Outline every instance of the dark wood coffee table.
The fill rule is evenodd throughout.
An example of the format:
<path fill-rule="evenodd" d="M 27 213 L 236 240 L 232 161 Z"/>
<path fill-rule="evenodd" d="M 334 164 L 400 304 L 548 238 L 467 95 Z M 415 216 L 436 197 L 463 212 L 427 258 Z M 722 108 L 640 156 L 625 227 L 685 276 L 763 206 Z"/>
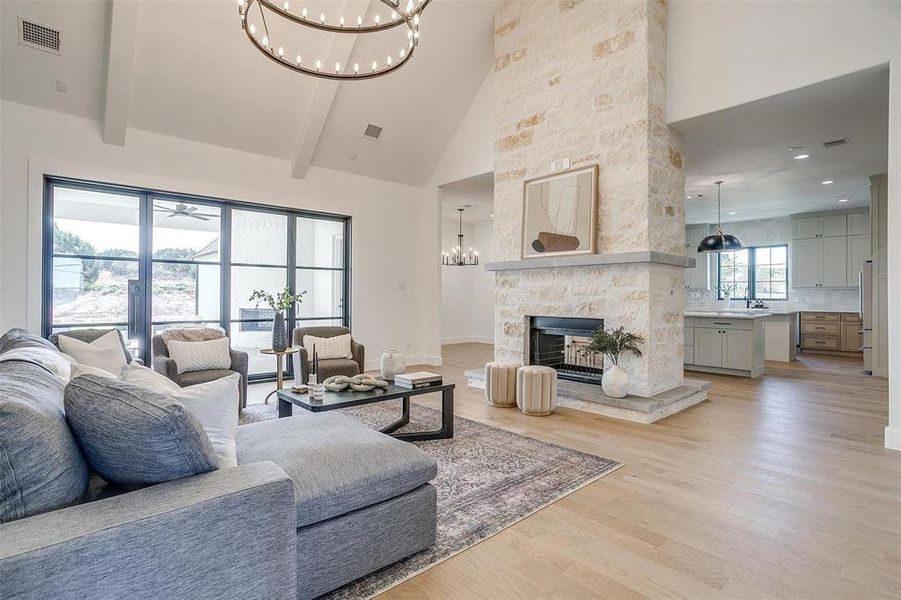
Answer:
<path fill-rule="evenodd" d="M 455 383 L 426 388 L 410 389 L 391 384 L 386 388 L 376 388 L 367 392 L 351 391 L 334 392 L 325 390 L 322 400 L 315 400 L 308 394 L 298 394 L 287 389 L 277 390 L 279 418 L 292 416 L 294 406 L 316 413 L 397 399 L 402 399 L 403 407 L 401 419 L 385 427 L 381 431 L 403 441 L 420 441 L 453 438 L 454 397 Z M 394 433 L 410 421 L 410 397 L 441 392 L 442 400 L 442 425 L 439 430 L 424 432 Z"/>

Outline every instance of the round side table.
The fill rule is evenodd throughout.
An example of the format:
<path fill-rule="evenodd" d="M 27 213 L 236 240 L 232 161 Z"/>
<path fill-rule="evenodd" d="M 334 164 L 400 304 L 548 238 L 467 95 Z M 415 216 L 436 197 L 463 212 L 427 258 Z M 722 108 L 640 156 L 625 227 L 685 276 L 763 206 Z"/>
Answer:
<path fill-rule="evenodd" d="M 268 405 L 268 398 L 283 388 L 284 381 L 283 377 L 284 373 L 284 357 L 298 352 L 300 348 L 289 347 L 282 351 L 278 352 L 271 348 L 265 348 L 260 350 L 261 354 L 276 355 L 276 389 L 270 392 L 264 399 L 264 403 Z"/>

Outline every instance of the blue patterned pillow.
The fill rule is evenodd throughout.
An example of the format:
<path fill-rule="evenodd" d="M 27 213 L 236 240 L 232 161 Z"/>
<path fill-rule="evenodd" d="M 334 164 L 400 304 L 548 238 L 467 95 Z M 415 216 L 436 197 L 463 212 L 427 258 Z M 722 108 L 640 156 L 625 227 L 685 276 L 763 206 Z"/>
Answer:
<path fill-rule="evenodd" d="M 107 481 L 129 487 L 148 485 L 217 470 L 217 460 L 209 440 L 201 425 L 188 408 L 174 399 L 119 380 L 84 374 L 72 380 L 66 388 L 65 397 L 66 417 L 84 455 L 94 470 Z"/>

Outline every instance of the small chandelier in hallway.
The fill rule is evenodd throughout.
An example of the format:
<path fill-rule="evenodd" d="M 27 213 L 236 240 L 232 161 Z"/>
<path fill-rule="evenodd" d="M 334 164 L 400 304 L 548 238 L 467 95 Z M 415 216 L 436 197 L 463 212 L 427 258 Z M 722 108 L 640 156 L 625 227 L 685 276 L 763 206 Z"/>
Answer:
<path fill-rule="evenodd" d="M 442 265 L 447 266 L 474 266 L 479 264 L 479 252 L 471 247 L 465 252 L 463 243 L 464 237 L 462 230 L 462 217 L 464 208 L 458 208 L 459 218 L 459 232 L 457 236 L 457 246 L 448 250 L 442 252 Z"/>

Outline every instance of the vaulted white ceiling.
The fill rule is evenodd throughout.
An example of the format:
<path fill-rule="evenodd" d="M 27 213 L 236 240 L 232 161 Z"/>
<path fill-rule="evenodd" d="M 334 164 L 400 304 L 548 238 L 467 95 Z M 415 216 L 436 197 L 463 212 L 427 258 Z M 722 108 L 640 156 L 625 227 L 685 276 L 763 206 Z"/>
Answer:
<path fill-rule="evenodd" d="M 477 0 L 433 0 L 422 17 L 420 46 L 408 64 L 393 74 L 373 80 L 333 83 L 294 73 L 266 59 L 243 37 L 234 0 L 118 0 L 40 1 L 2 0 L 2 71 L 0 89 L 3 98 L 102 121 L 106 140 L 116 144 L 117 115 L 127 145 L 127 126 L 284 159 L 290 172 L 302 178 L 310 164 L 415 185 L 425 185 L 492 63 L 494 2 Z M 350 36 L 333 36 L 317 32 L 304 38 L 303 55 L 322 58 L 326 65 L 338 55 L 343 64 L 355 61 L 368 65 L 376 55 L 384 63 L 384 40 Z M 17 22 L 19 15 L 61 30 L 62 54 L 57 56 L 17 44 Z M 383 5 L 376 0 L 307 0 L 314 12 L 374 15 Z M 368 141 L 361 135 L 369 122 L 384 128 L 379 142 Z M 57 91 L 57 80 L 65 81 L 67 92 Z M 284 41 L 289 53 L 297 34 Z M 303 29 L 297 26 L 283 29 L 288 34 Z"/>

